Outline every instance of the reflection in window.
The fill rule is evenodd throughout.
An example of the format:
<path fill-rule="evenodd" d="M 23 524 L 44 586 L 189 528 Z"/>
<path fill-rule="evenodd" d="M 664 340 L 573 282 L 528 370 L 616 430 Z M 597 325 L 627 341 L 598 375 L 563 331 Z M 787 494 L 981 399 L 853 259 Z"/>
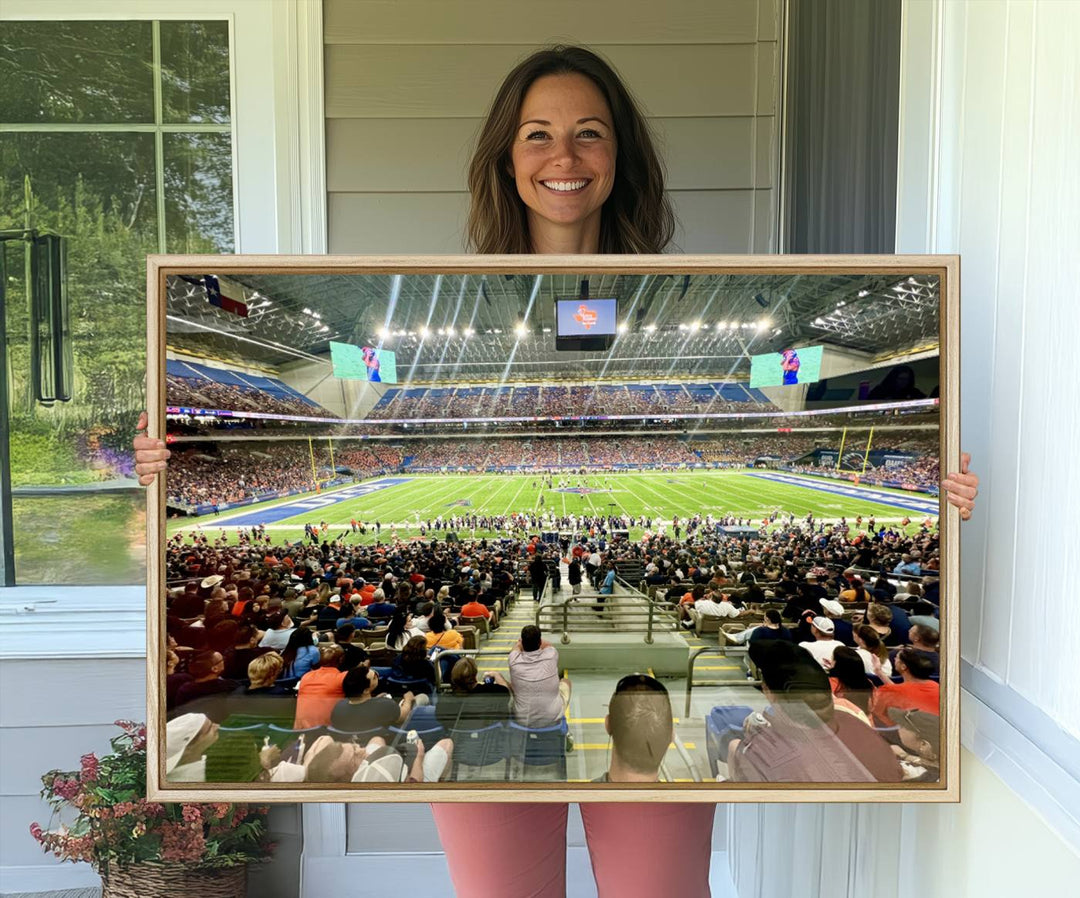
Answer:
<path fill-rule="evenodd" d="M 4 349 L 8 360 L 8 394 L 16 574 L 18 583 L 139 583 L 144 577 L 143 494 L 135 487 L 130 447 L 137 415 L 145 403 L 145 255 L 156 252 L 232 252 L 234 236 L 229 37 L 227 22 L 7 22 L 0 38 L 0 119 L 7 125 L 0 137 L 0 230 L 29 229 L 66 237 L 74 384 L 73 400 L 45 407 L 32 394 L 24 242 L 5 241 Z M 51 129 L 58 124 L 76 127 L 59 132 Z"/>

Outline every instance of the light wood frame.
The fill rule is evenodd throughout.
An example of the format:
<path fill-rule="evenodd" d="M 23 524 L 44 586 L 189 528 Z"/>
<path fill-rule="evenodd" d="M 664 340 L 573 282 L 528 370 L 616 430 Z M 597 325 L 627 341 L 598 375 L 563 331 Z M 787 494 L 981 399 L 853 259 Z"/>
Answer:
<path fill-rule="evenodd" d="M 960 798 L 959 511 L 941 498 L 940 511 L 942 592 L 949 597 L 942 609 L 942 759 L 939 783 L 859 784 L 668 783 L 664 784 L 458 783 L 400 786 L 392 784 L 268 784 L 168 783 L 165 778 L 164 616 L 160 598 L 164 589 L 163 547 L 166 541 L 164 479 L 159 477 L 148 489 L 147 540 L 147 691 L 148 759 L 147 798 L 170 801 L 307 802 L 848 802 L 958 802 Z M 941 476 L 960 470 L 959 394 L 959 255 L 854 256 L 613 256 L 591 255 L 557 256 L 283 256 L 151 255 L 147 257 L 148 435 L 162 439 L 165 432 L 166 276 L 180 274 L 391 274 L 517 272 L 534 274 L 589 273 L 656 274 L 832 274 L 937 275 L 940 279 L 939 339 Z"/>

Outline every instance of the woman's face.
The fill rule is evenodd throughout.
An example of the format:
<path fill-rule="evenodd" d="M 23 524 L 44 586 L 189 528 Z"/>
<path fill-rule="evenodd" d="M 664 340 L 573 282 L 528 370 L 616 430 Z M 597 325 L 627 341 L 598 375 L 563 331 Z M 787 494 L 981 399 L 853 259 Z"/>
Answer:
<path fill-rule="evenodd" d="M 511 149 L 511 163 L 518 193 L 528 210 L 530 233 L 535 241 L 538 230 L 580 228 L 590 224 L 598 228 L 602 207 L 613 187 L 617 149 L 612 115 L 601 92 L 589 78 L 575 73 L 540 77 L 527 91 L 519 113 L 519 124 Z"/>

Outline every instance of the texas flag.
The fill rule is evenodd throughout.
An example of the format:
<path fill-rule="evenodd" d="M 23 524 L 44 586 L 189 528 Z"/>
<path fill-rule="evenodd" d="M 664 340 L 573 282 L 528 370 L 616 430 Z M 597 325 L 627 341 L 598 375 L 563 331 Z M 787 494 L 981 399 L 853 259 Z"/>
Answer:
<path fill-rule="evenodd" d="M 597 311 L 591 309 L 584 304 L 580 304 L 577 313 L 573 316 L 582 326 L 586 331 L 597 324 L 598 316 Z"/>
<path fill-rule="evenodd" d="M 235 315 L 246 318 L 248 314 L 248 306 L 243 302 L 225 296 L 221 293 L 219 281 L 215 276 L 206 275 L 203 279 L 203 283 L 209 303 Z"/>

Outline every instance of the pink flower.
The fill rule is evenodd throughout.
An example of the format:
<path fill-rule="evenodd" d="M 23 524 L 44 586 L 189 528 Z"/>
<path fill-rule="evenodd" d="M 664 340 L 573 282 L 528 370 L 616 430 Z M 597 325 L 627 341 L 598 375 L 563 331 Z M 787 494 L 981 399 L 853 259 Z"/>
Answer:
<path fill-rule="evenodd" d="M 200 808 L 196 805 L 184 805 L 182 811 L 182 817 L 184 821 L 191 823 L 198 823 L 202 822 L 202 813 Z"/>
<path fill-rule="evenodd" d="M 53 791 L 61 798 L 68 801 L 72 800 L 79 791 L 79 785 L 77 781 L 58 776 L 54 781 L 52 785 Z"/>
<path fill-rule="evenodd" d="M 30 833 L 35 840 L 42 843 L 44 834 L 42 828 L 38 823 L 35 822 L 30 825 Z"/>
<path fill-rule="evenodd" d="M 99 772 L 99 762 L 96 756 L 92 752 L 81 756 L 81 777 L 84 782 L 92 782 L 97 780 Z"/>

